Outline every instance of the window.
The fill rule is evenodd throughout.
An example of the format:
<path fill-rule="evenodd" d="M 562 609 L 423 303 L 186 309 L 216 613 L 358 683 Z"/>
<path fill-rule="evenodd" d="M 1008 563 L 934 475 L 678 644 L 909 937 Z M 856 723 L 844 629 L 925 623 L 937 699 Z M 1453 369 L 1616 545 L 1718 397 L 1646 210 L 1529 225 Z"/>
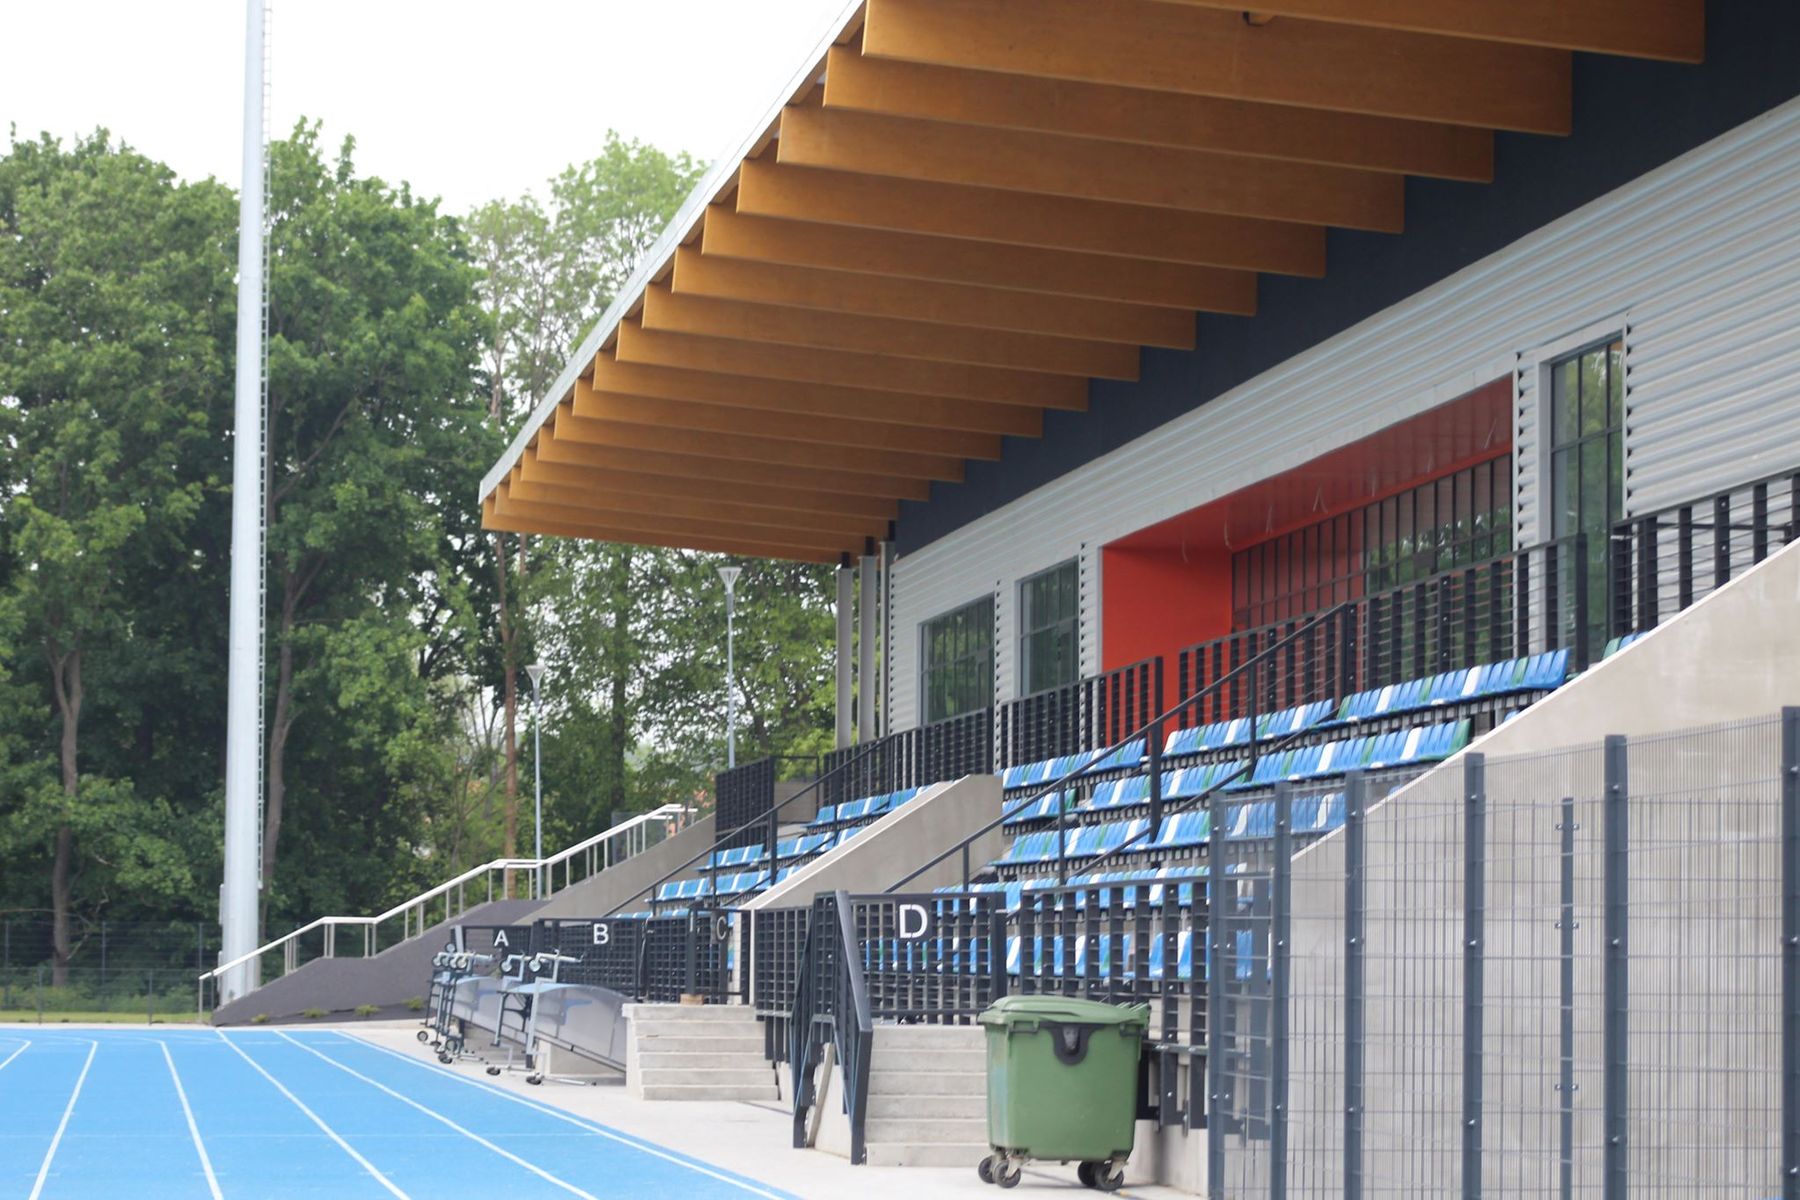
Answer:
<path fill-rule="evenodd" d="M 1079 588 L 1078 561 L 1071 560 L 1021 581 L 1020 591 L 1019 681 L 1021 695 L 1030 695 L 1074 682 L 1079 678 Z"/>
<path fill-rule="evenodd" d="M 922 623 L 922 686 L 924 721 L 930 723 L 989 706 L 994 696 L 993 650 L 994 602 L 991 596 Z"/>
<path fill-rule="evenodd" d="M 1577 617 L 1573 611 L 1573 590 L 1568 591 L 1568 620 L 1585 623 L 1590 649 L 1604 644 L 1607 626 L 1611 528 L 1623 518 L 1624 436 L 1624 345 L 1617 336 L 1557 360 L 1550 366 L 1549 416 L 1551 536 L 1556 539 L 1585 534 L 1585 561 L 1577 567 L 1587 573 L 1586 610 Z"/>

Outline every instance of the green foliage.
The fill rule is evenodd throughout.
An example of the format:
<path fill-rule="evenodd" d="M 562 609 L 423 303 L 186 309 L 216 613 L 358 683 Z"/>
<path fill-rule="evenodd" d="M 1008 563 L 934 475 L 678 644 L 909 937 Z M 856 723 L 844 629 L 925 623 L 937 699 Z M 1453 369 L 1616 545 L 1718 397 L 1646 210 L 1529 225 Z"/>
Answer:
<path fill-rule="evenodd" d="M 302 1011 L 301 1015 L 306 1018 L 312 1020 L 321 1019 L 328 1015 L 326 1010 L 315 1007 L 310 1007 Z"/>
<path fill-rule="evenodd" d="M 365 1018 L 371 1017 L 375 1015 L 380 1011 L 380 1006 L 366 1003 L 355 1006 L 354 1012 L 357 1016 Z"/>
<path fill-rule="evenodd" d="M 257 1013 L 251 1019 L 251 1023 L 255 1025 L 260 1025 L 267 1024 L 271 1018 L 270 1014 L 266 1013 Z"/>
<path fill-rule="evenodd" d="M 425 999 L 421 996 L 414 996 L 408 998 L 404 1003 L 408 1011 L 413 1012 L 421 1012 L 425 1007 Z"/>

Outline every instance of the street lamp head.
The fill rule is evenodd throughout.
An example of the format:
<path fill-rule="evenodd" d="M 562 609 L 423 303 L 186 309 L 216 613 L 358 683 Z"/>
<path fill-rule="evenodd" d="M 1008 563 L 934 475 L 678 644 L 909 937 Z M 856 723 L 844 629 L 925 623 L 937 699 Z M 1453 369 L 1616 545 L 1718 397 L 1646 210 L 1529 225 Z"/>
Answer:
<path fill-rule="evenodd" d="M 534 695 L 537 693 L 541 679 L 545 671 L 545 665 L 541 662 L 535 662 L 525 666 L 525 671 L 531 684 Z"/>
<path fill-rule="evenodd" d="M 717 569 L 728 596 L 732 594 L 737 580 L 742 572 L 742 568 L 735 566 L 722 566 Z"/>

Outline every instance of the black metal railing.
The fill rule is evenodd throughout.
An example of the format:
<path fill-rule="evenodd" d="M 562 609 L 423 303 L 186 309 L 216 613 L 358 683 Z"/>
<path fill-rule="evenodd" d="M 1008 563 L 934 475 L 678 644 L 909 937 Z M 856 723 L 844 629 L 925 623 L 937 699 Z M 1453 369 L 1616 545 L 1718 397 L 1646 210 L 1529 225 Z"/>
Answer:
<path fill-rule="evenodd" d="M 1137 727 L 1163 706 L 1163 659 L 1159 655 L 995 706 L 996 760 L 1006 766 L 1080 753 L 1117 740 L 1125 731 Z"/>
<path fill-rule="evenodd" d="M 834 780 L 820 795 L 822 804 L 839 804 L 850 800 L 993 771 L 993 709 L 984 708 L 908 730 L 900 731 L 863 744 L 831 751 L 822 756 L 823 773 Z"/>
<path fill-rule="evenodd" d="M 740 914 L 720 909 L 693 909 L 681 915 L 584 919 L 540 919 L 534 924 L 533 951 L 556 951 L 578 960 L 562 965 L 558 978 L 564 982 L 607 988 L 640 1002 L 677 1003 L 685 996 L 699 996 L 709 1003 L 727 1003 L 742 996 L 749 980 L 747 971 L 734 978 L 731 952 Z"/>
<path fill-rule="evenodd" d="M 750 974 L 750 1004 L 763 1025 L 766 1058 L 773 1063 L 788 1062 L 791 1046 L 791 1015 L 804 961 L 806 940 L 812 909 L 807 905 L 759 909 L 749 914 L 750 962 L 755 965 Z"/>
<path fill-rule="evenodd" d="M 865 1126 L 873 1041 L 873 1018 L 863 977 L 862 957 L 855 933 L 851 901 L 842 891 L 817 895 L 809 919 L 798 982 L 790 1015 L 790 1062 L 793 1096 L 793 1143 L 796 1149 L 807 1146 L 810 1111 L 818 1099 L 815 1083 L 815 1057 L 828 1042 L 833 1045 L 844 1083 L 844 1104 L 851 1131 L 850 1161 L 858 1164 L 866 1162 Z"/>

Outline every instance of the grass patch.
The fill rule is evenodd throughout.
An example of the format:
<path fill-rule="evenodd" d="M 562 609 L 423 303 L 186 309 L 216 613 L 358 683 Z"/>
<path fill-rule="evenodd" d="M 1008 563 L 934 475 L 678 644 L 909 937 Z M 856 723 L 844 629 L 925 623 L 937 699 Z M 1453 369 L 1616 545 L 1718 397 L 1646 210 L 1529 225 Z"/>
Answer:
<path fill-rule="evenodd" d="M 45 1011 L 42 1015 L 42 1024 L 78 1023 L 83 1024 L 144 1024 L 146 1014 L 142 1011 L 135 1013 L 112 1011 Z M 206 1017 L 190 1010 L 185 1012 L 156 1012 L 154 1024 L 187 1025 L 210 1023 Z M 39 1023 L 39 1016 L 35 1009 L 0 1009 L 0 1023 Z"/>

